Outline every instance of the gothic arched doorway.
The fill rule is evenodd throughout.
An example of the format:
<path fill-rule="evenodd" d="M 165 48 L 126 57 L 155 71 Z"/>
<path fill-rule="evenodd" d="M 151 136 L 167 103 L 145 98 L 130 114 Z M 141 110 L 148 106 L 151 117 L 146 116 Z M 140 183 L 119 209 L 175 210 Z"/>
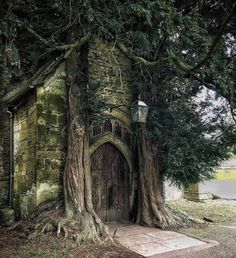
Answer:
<path fill-rule="evenodd" d="M 129 174 L 130 176 L 128 163 L 126 159 L 120 150 L 110 143 L 105 143 L 95 150 L 91 156 L 91 167 L 92 183 L 93 205 L 95 210 L 98 215 L 104 222 L 126 220 L 129 218 Z"/>

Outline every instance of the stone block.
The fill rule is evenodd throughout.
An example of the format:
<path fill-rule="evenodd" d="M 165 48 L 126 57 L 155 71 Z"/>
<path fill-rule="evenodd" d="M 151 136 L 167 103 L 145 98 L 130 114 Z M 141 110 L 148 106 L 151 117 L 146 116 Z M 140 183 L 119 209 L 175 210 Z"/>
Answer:
<path fill-rule="evenodd" d="M 212 199 L 212 194 L 208 193 L 194 192 L 189 191 L 185 191 L 184 196 L 187 200 L 194 201 L 201 201 L 208 200 Z"/>
<path fill-rule="evenodd" d="M 0 227 L 1 225 L 4 226 L 9 226 L 13 224 L 15 220 L 15 214 L 13 209 L 7 208 L 3 208 L 5 209 L 0 209 Z"/>

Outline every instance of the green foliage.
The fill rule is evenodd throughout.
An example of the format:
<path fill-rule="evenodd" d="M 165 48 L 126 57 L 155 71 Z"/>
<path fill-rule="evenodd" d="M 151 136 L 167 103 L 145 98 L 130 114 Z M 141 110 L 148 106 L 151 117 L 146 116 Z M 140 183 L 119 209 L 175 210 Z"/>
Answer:
<path fill-rule="evenodd" d="M 228 120 L 230 109 L 214 108 L 212 116 L 204 122 L 204 113 L 211 104 L 211 99 L 202 102 L 199 108 L 194 99 L 201 92 L 203 85 L 217 93 L 216 97 L 224 97 L 230 105 L 233 114 L 236 106 L 235 73 L 235 30 L 236 19 L 235 15 L 231 18 L 230 25 L 226 27 L 212 54 L 195 73 L 188 73 L 189 67 L 194 66 L 205 58 L 226 15 L 230 12 L 234 1 L 221 0 L 216 3 L 212 0 L 203 1 L 133 0 L 102 0 L 73 0 L 69 1 L 59 0 L 6 0 L 0 11 L 0 35 L 2 43 L 6 46 L 5 56 L 8 61 L 8 68 L 16 75 L 10 78 L 13 85 L 26 77 L 30 77 L 47 59 L 52 59 L 62 54 L 54 48 L 66 44 L 73 27 L 77 25 L 81 37 L 90 32 L 94 38 L 98 37 L 113 43 L 119 40 L 125 44 L 129 53 L 153 61 L 165 59 L 160 67 L 147 67 L 139 63 L 133 64 L 136 75 L 134 94 L 141 93 L 150 107 L 147 137 L 153 137 L 157 145 L 165 176 L 178 184 L 187 184 L 213 177 L 213 167 L 229 156 L 229 147 L 235 143 L 235 127 L 233 122 Z M 95 99 L 96 94 L 102 82 L 90 81 L 87 88 L 81 88 L 77 85 L 72 85 L 72 91 L 81 96 L 81 105 L 91 114 L 96 114 L 106 107 L 104 99 Z"/>

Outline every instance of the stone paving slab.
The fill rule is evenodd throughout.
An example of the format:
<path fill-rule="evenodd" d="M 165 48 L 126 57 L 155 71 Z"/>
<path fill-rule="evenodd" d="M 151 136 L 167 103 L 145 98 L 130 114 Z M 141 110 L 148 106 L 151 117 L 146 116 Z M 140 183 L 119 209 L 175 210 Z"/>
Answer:
<path fill-rule="evenodd" d="M 172 249 L 163 245 L 159 244 L 156 242 L 150 242 L 150 243 L 134 245 L 135 246 L 130 246 L 129 249 L 135 252 L 144 256 L 145 257 L 149 257 L 154 255 L 168 252 L 172 251 Z"/>
<path fill-rule="evenodd" d="M 190 251 L 188 250 L 196 251 L 214 246 L 217 244 L 215 243 L 211 243 L 203 240 L 199 240 L 195 238 L 188 236 L 175 232 L 169 231 L 165 231 L 158 229 L 154 228 L 150 228 L 137 225 L 109 225 L 109 231 L 110 235 L 119 241 L 122 245 L 135 252 L 145 257 L 172 257 L 180 251 Z"/>

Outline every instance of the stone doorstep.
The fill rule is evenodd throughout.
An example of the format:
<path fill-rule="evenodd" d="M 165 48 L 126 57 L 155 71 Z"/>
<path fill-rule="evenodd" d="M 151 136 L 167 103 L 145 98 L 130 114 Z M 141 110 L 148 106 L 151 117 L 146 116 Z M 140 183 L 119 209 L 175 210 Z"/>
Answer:
<path fill-rule="evenodd" d="M 140 254 L 146 257 L 152 257 L 156 255 L 161 255 L 172 252 L 176 253 L 176 251 L 184 249 L 187 249 L 195 247 L 199 247 L 207 244 L 206 243 L 186 236 L 184 236 L 176 239 L 174 238 L 166 240 L 162 240 L 156 239 L 153 236 L 148 243 L 148 239 L 144 239 L 147 241 L 143 241 L 142 237 L 146 238 L 141 233 L 138 238 L 142 239 L 139 243 L 139 239 L 136 239 L 136 241 L 131 241 L 131 244 L 128 238 L 126 245 L 124 240 L 123 239 L 117 240 L 122 244 L 127 247 L 131 250 Z M 138 235 L 137 235 L 133 238 L 137 238 Z M 128 242 L 131 245 L 127 245 Z"/>
<path fill-rule="evenodd" d="M 115 238 L 116 238 L 133 235 L 137 235 L 141 233 L 150 233 L 160 231 L 162 230 L 155 228 L 151 228 L 137 225 L 131 224 L 133 225 L 127 225 L 121 224 L 123 225 L 115 224 L 113 225 L 108 225 L 109 229 L 109 233 L 113 236 L 114 231 L 116 230 Z"/>
<path fill-rule="evenodd" d="M 117 225 L 112 225 L 109 229 L 110 235 L 113 236 L 115 228 L 117 231 L 115 237 L 122 245 L 135 252 L 146 257 L 161 257 L 165 258 L 170 257 L 174 257 L 177 255 L 186 254 L 191 252 L 195 252 L 218 245 L 219 243 L 215 241 L 197 238 L 193 236 L 188 236 L 176 232 L 168 231 L 163 231 L 155 228 L 151 228 L 134 225 L 121 226 Z"/>

